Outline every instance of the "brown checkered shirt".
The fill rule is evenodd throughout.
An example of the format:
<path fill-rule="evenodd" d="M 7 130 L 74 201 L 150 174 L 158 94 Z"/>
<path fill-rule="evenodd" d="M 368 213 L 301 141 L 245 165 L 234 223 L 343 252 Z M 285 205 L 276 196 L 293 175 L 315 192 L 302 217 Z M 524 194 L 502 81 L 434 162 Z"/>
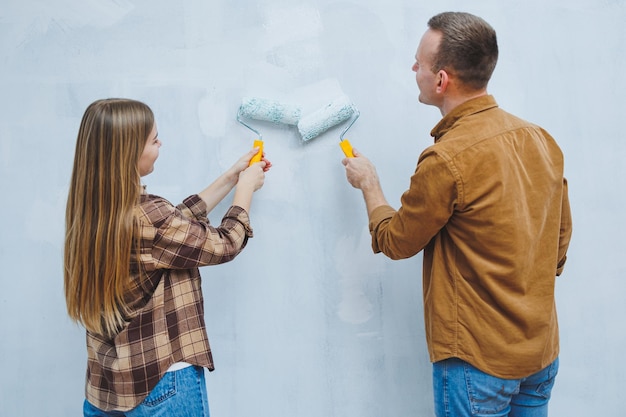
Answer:
<path fill-rule="evenodd" d="M 135 258 L 131 265 L 132 287 L 127 300 L 132 312 L 127 320 L 127 324 L 112 340 L 87 332 L 88 363 L 86 381 L 86 399 L 101 410 L 129 410 L 141 403 L 173 363 L 182 361 L 213 370 L 214 366 L 204 322 L 204 311 L 199 267 L 224 263 L 233 259 L 245 246 L 252 233 L 247 212 L 238 206 L 230 207 L 218 228 L 210 226 L 204 201 L 197 195 L 190 196 L 176 207 L 159 196 L 144 194 L 135 211 L 140 223 L 140 258 L 138 264 Z"/>

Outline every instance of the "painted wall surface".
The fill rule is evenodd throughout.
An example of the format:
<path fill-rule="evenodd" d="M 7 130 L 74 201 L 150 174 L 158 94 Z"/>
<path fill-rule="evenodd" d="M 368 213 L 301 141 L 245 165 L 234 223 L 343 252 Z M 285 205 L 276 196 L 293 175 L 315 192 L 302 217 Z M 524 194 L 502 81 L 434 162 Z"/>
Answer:
<path fill-rule="evenodd" d="M 150 191 L 176 203 L 205 187 L 250 147 L 255 136 L 234 120 L 241 98 L 252 95 L 297 103 L 310 112 L 341 93 L 347 93 L 362 113 L 348 135 L 354 145 L 375 162 L 388 200 L 397 207 L 421 151 L 432 142 L 429 133 L 440 117 L 437 109 L 419 104 L 412 66 L 414 54 L 429 17 L 444 10 L 464 10 L 481 15 L 497 29 L 501 54 L 490 88 L 502 108 L 545 127 L 559 142 L 565 154 L 575 229 L 565 273 L 558 280 L 557 294 L 562 342 L 561 369 L 551 404 L 551 416 L 623 416 L 624 357 L 626 305 L 623 254 L 626 144 L 622 126 L 626 111 L 626 4 L 625 0 L 421 1 L 409 0 L 210 0 L 3 0 L 0 10 L 0 178 L 2 231 L 0 235 L 0 414 L 8 416 L 80 416 L 86 359 L 83 330 L 66 317 L 62 281 L 62 254 L 65 203 L 79 121 L 89 102 L 106 97 L 128 97 L 145 101 L 154 109 L 163 146 L 154 173 L 144 179 Z M 336 128 L 304 145 L 295 128 L 260 123 L 269 159 L 275 164 L 255 198 L 250 215 L 255 235 L 244 252 L 231 264 L 202 268 L 207 325 L 218 369 L 207 375 L 211 413 L 216 417 L 312 416 L 372 417 L 433 415 L 430 368 L 424 337 L 421 295 L 421 255 L 398 262 L 372 253 L 362 196 L 346 182 Z M 209 215 L 215 224 L 229 205 L 230 196 Z"/>

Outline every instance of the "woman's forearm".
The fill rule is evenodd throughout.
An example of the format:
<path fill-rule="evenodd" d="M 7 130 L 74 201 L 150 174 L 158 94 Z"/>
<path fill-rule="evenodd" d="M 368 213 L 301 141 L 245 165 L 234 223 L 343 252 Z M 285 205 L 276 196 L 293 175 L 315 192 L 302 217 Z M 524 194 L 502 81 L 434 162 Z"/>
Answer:
<path fill-rule="evenodd" d="M 207 206 L 207 212 L 211 212 L 230 192 L 237 183 L 238 179 L 238 173 L 234 173 L 232 169 L 227 171 L 219 177 L 210 185 L 198 194 L 205 202 Z"/>
<path fill-rule="evenodd" d="M 250 185 L 239 183 L 236 188 L 233 199 L 232 205 L 242 207 L 246 212 L 250 212 L 250 209 L 254 191 L 254 188 L 249 186 Z"/>

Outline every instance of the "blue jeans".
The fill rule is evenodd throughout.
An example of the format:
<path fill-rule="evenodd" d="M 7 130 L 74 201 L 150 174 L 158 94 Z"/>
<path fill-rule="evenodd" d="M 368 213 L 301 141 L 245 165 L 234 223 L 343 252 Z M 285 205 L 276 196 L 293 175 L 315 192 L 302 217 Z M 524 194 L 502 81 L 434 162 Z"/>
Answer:
<path fill-rule="evenodd" d="M 498 378 L 484 373 L 468 363 L 456 358 L 451 358 L 433 364 L 433 382 L 435 402 L 435 416 L 440 417 L 469 417 L 473 416 L 492 417 L 546 417 L 548 413 L 548 403 L 559 365 L 558 358 L 550 365 L 537 373 L 525 378 L 512 380 Z"/>
<path fill-rule="evenodd" d="M 106 412 L 95 407 L 85 400 L 83 409 L 84 417 L 154 417 L 158 416 L 177 417 L 210 417 L 204 371 L 202 367 L 191 366 L 172 372 L 167 372 L 141 404 L 127 412 L 114 411 Z"/>

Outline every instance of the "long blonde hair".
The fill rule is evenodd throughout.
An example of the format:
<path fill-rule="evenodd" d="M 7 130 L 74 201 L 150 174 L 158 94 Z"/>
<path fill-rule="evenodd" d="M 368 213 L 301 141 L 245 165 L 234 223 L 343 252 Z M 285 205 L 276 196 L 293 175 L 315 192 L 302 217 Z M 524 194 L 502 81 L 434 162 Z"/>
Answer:
<path fill-rule="evenodd" d="M 132 210 L 139 202 L 141 190 L 138 162 L 154 123 L 154 115 L 150 108 L 141 102 L 125 99 L 106 99 L 94 102 L 85 110 L 78 133 L 73 167 L 66 210 L 66 229 L 64 253 L 64 285 L 68 315 L 92 333 L 112 337 L 123 327 L 128 310 L 124 295 L 130 284 L 131 251 L 136 250 L 136 221 Z"/>

